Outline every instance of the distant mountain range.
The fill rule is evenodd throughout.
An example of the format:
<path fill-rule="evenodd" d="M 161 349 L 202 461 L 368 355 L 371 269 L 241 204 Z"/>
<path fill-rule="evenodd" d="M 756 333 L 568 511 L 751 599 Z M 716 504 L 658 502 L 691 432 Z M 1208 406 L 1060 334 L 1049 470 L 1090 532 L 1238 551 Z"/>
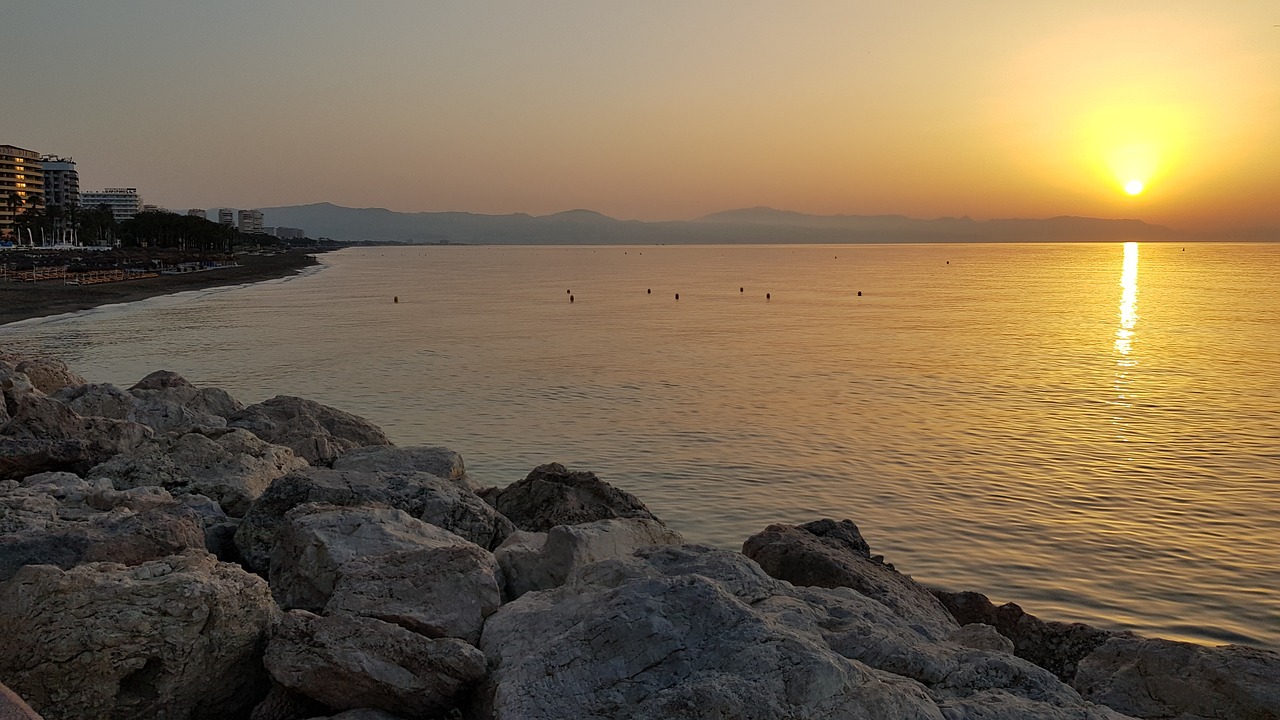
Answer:
<path fill-rule="evenodd" d="M 720 212 L 692 221 L 650 222 L 617 220 L 590 210 L 573 210 L 540 217 L 525 214 L 487 215 L 459 212 L 401 213 L 379 208 L 348 208 L 326 203 L 263 209 L 265 225 L 304 228 L 310 237 L 325 237 L 342 241 L 371 242 L 481 244 L 662 244 L 773 243 L 994 242 L 1157 241 L 1193 241 L 1199 239 L 1280 240 L 1280 232 L 1273 230 L 1244 231 L 1225 238 L 1194 235 L 1137 220 L 1113 220 L 1068 216 L 1045 219 L 996 219 L 978 222 L 966 217 L 924 220 L 895 215 L 812 215 L 761 207 Z"/>

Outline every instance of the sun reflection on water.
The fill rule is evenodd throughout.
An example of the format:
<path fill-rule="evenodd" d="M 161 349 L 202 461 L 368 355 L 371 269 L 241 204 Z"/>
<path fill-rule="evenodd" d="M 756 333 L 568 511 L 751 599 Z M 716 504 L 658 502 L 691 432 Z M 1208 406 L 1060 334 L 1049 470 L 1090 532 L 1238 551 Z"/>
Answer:
<path fill-rule="evenodd" d="M 1138 319 L 1137 306 L 1138 286 L 1137 282 L 1139 249 L 1137 242 L 1125 242 L 1123 250 L 1123 268 L 1120 283 L 1122 290 L 1119 311 L 1119 325 L 1115 333 L 1114 347 L 1117 354 L 1117 368 L 1114 388 L 1117 395 L 1115 405 L 1122 408 L 1132 408 L 1129 386 L 1131 382 L 1130 373 L 1138 364 L 1138 359 L 1133 353 L 1133 343 L 1135 335 L 1135 327 Z M 1122 433 L 1118 438 L 1125 442 L 1127 438 L 1123 432 L 1124 418 L 1118 415 L 1113 420 L 1122 426 Z"/>
<path fill-rule="evenodd" d="M 1115 348 L 1120 357 L 1117 364 L 1121 367 L 1131 367 L 1137 364 L 1136 358 L 1130 357 L 1137 319 L 1138 269 L 1139 248 L 1137 242 L 1125 242 L 1124 247 L 1123 268 L 1120 283 L 1122 291 L 1119 313 L 1119 326 L 1116 332 Z"/>

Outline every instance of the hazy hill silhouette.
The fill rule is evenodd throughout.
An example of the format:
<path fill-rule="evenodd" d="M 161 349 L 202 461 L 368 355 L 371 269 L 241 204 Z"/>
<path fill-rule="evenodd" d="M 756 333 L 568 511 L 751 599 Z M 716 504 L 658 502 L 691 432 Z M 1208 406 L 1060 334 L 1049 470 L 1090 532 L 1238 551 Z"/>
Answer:
<path fill-rule="evenodd" d="M 310 236 L 346 241 L 424 243 L 505 244 L 812 243 L 1116 241 L 1124 240 L 1147 241 L 1196 239 L 1189 235 L 1138 220 L 1114 220 L 1080 217 L 1058 217 L 1046 219 L 998 219 L 977 222 L 969 218 L 915 219 L 897 215 L 813 215 L 767 208 L 748 208 L 717 213 L 691 221 L 657 222 L 623 221 L 584 208 L 539 217 L 526 214 L 487 215 L 461 212 L 400 213 L 380 208 L 347 208 L 328 203 L 263 209 L 266 225 L 304 228 Z"/>

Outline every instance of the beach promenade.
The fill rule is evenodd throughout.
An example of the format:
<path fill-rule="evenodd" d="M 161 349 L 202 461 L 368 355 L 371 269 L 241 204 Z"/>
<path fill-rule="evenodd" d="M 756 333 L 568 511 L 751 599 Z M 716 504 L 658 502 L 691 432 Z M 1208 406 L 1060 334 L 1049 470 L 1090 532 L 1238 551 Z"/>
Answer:
<path fill-rule="evenodd" d="M 0 325 L 27 319 L 77 311 L 109 304 L 129 302 L 178 292 L 260 281 L 289 276 L 318 263 L 310 251 L 291 251 L 270 255 L 237 255 L 239 266 L 214 269 L 200 272 L 159 276 L 125 281 L 86 285 L 68 285 L 62 280 L 49 280 L 37 282 L 0 282 Z"/>

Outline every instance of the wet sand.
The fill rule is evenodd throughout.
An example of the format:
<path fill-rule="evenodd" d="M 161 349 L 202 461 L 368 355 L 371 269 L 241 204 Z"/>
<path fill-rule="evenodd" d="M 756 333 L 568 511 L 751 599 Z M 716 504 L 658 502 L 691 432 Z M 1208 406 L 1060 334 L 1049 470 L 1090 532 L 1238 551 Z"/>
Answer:
<path fill-rule="evenodd" d="M 66 285 L 62 280 L 35 282 L 0 282 L 0 325 L 30 318 L 61 314 L 109 304 L 129 302 L 178 292 L 260 281 L 290 276 L 319 263 L 312 254 L 301 250 L 274 255 L 249 255 L 236 257 L 241 267 L 223 268 L 201 272 L 85 286 Z"/>

